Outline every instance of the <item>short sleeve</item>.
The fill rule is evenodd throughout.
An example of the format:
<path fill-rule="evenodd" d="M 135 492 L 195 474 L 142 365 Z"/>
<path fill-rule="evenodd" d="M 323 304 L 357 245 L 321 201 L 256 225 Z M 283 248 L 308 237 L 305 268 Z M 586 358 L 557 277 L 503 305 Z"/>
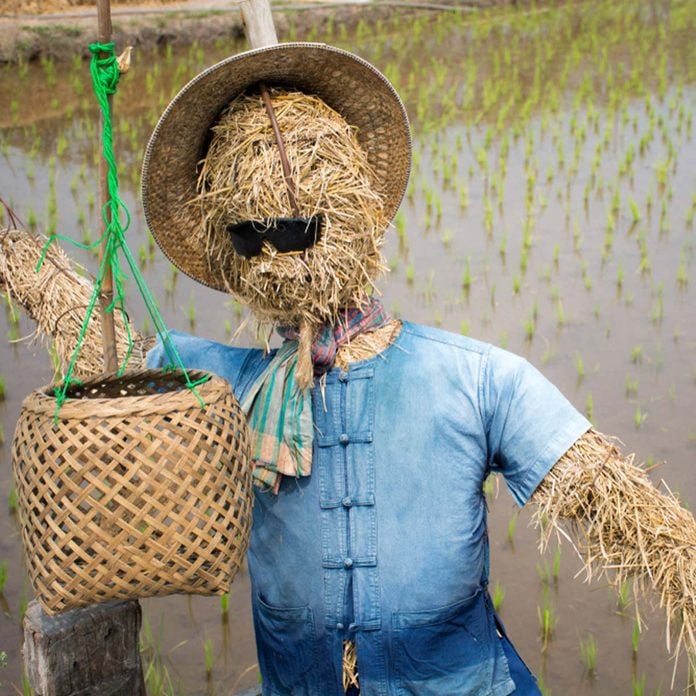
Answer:
<path fill-rule="evenodd" d="M 182 333 L 173 331 L 169 334 L 185 368 L 204 370 L 213 373 L 229 382 L 238 400 L 242 401 L 246 391 L 263 369 L 269 357 L 262 350 L 238 348 Z M 146 365 L 152 368 L 162 368 L 167 366 L 169 361 L 161 341 L 159 339 L 157 343 L 147 354 Z"/>
<path fill-rule="evenodd" d="M 543 478 L 558 460 L 581 435 L 591 427 L 589 421 L 576 410 L 554 385 L 525 359 L 493 346 L 486 356 L 482 377 L 482 398 L 488 446 L 490 468 L 503 474 L 515 501 L 521 506 L 528 500 Z"/>

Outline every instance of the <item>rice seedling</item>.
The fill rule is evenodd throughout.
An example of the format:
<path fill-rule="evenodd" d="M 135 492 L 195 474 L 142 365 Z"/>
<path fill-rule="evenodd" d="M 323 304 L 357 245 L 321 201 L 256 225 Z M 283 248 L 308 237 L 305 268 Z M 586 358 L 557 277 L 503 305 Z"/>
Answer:
<path fill-rule="evenodd" d="M 646 681 L 646 677 L 644 673 L 639 678 L 633 674 L 632 679 L 632 692 L 633 696 L 645 696 Z"/>
<path fill-rule="evenodd" d="M 528 253 L 527 248 L 523 247 L 520 253 L 520 263 L 519 261 L 520 274 L 523 275 L 525 274 L 528 266 Z"/>
<path fill-rule="evenodd" d="M 517 526 L 518 516 L 519 512 L 514 511 L 511 516 L 508 522 L 507 529 L 507 540 L 511 547 L 514 545 L 514 539 Z"/>
<path fill-rule="evenodd" d="M 213 641 L 209 638 L 205 638 L 204 645 L 204 656 L 206 676 L 207 680 L 212 676 L 212 672 L 214 663 L 214 650 Z"/>
<path fill-rule="evenodd" d="M 677 270 L 676 278 L 677 284 L 683 289 L 688 285 L 689 281 L 689 276 L 688 272 L 686 268 L 686 263 L 683 254 Z"/>
<path fill-rule="evenodd" d="M 624 580 L 618 587 L 616 593 L 616 603 L 617 611 L 621 614 L 625 613 L 630 604 L 631 598 L 631 585 L 629 580 Z"/>
<path fill-rule="evenodd" d="M 638 404 L 634 412 L 633 421 L 636 429 L 640 429 L 645 422 L 648 416 L 647 412 L 644 412 Z"/>
<path fill-rule="evenodd" d="M 492 599 L 493 605 L 496 612 L 499 612 L 502 606 L 505 597 L 505 593 L 504 589 L 500 583 L 496 581 L 493 586 Z"/>
<path fill-rule="evenodd" d="M 626 375 L 625 382 L 625 395 L 628 399 L 637 396 L 638 390 L 639 380 L 630 376 L 631 375 Z"/>
<path fill-rule="evenodd" d="M 469 256 L 465 260 L 463 276 L 462 277 L 462 287 L 467 294 L 470 289 L 472 283 L 471 268 L 471 260 Z"/>
<path fill-rule="evenodd" d="M 641 219 L 640 210 L 639 212 L 638 206 L 636 202 L 633 198 L 629 198 L 629 206 L 632 217 L 633 226 L 637 224 Z"/>
<path fill-rule="evenodd" d="M 555 549 L 552 564 L 552 577 L 554 584 L 557 584 L 559 579 L 561 558 L 561 548 L 559 544 Z"/>
<path fill-rule="evenodd" d="M 4 445 L 6 440 L 5 432 L 4 428 L 4 424 L 0 423 L 0 446 Z"/>
<path fill-rule="evenodd" d="M 521 287 L 521 277 L 518 275 L 514 275 L 512 279 L 512 291 L 514 295 L 516 295 L 520 293 Z"/>
<path fill-rule="evenodd" d="M 164 664 L 160 655 L 156 654 L 153 658 L 145 661 L 144 675 L 144 679 L 148 696 L 173 696 L 176 692 L 167 666 Z"/>
<path fill-rule="evenodd" d="M 545 682 L 544 672 L 540 672 L 537 679 L 537 685 L 542 695 L 543 696 L 551 696 L 551 690 Z"/>
<path fill-rule="evenodd" d="M 637 364 L 642 363 L 643 359 L 643 349 L 641 345 L 636 345 L 632 347 L 630 355 L 632 363 Z"/>
<path fill-rule="evenodd" d="M 537 607 L 541 641 L 542 641 L 542 652 L 546 651 L 552 638 L 557 621 L 557 619 L 553 605 L 549 597 L 548 589 L 544 589 L 542 605 Z"/>
<path fill-rule="evenodd" d="M 195 330 L 196 314 L 195 302 L 194 301 L 193 296 L 191 296 L 187 310 L 187 315 L 189 323 L 189 326 L 192 332 Z"/>
<path fill-rule="evenodd" d="M 8 562 L 4 559 L 0 564 L 0 596 L 4 595 L 4 591 L 6 584 L 8 576 Z"/>
<path fill-rule="evenodd" d="M 575 356 L 575 361 L 576 373 L 578 384 L 584 379 L 585 375 L 585 371 L 584 362 L 582 356 L 577 350 Z"/>
<path fill-rule="evenodd" d="M 8 511 L 13 515 L 17 513 L 18 509 L 18 502 L 16 489 L 13 486 L 9 491 L 7 499 Z"/>
<path fill-rule="evenodd" d="M 585 638 L 581 638 L 579 644 L 580 654 L 586 673 L 591 677 L 595 676 L 596 672 L 597 646 L 596 641 L 593 635 L 590 632 Z"/>
<path fill-rule="evenodd" d="M 640 639 L 640 635 L 641 631 L 639 621 L 634 619 L 633 623 L 631 644 L 632 648 L 632 657 L 635 662 L 637 657 Z"/>
<path fill-rule="evenodd" d="M 505 261 L 507 244 L 507 238 L 504 234 L 499 241 L 498 252 L 504 264 Z"/>
<path fill-rule="evenodd" d="M 4 401 L 6 397 L 6 382 L 4 377 L 0 375 L 0 401 Z"/>
<path fill-rule="evenodd" d="M 28 210 L 27 217 L 27 225 L 29 229 L 33 231 L 36 230 L 38 223 L 36 213 L 32 207 L 30 206 Z"/>
<path fill-rule="evenodd" d="M 558 327 L 561 328 L 566 325 L 566 318 L 562 302 L 559 297 L 556 302 L 556 319 Z"/>
<path fill-rule="evenodd" d="M 530 317 L 525 319 L 523 323 L 525 339 L 528 342 L 532 342 L 534 335 L 535 327 L 534 318 Z"/>
<path fill-rule="evenodd" d="M 222 616 L 225 621 L 229 614 L 229 599 L 230 601 L 229 591 L 220 596 L 220 607 Z"/>
<path fill-rule="evenodd" d="M 593 397 L 591 391 L 587 395 L 585 405 L 585 414 L 588 420 L 592 423 L 594 422 L 594 408 Z"/>

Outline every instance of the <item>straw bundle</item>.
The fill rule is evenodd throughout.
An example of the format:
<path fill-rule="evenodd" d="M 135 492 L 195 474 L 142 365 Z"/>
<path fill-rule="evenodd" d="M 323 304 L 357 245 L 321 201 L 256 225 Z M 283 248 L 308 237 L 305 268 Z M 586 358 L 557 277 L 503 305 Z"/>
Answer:
<path fill-rule="evenodd" d="M 562 527 L 563 522 L 569 522 L 573 535 L 572 541 L 582 558 L 587 581 L 604 577 L 615 587 L 632 577 L 635 592 L 643 594 L 648 590 L 655 592 L 667 617 L 667 650 L 673 649 L 676 670 L 678 655 L 685 648 L 691 664 L 696 662 L 696 521 L 664 484 L 665 493 L 660 492 L 650 481 L 644 470 L 635 465 L 633 455 L 624 457 L 615 444 L 596 431 L 590 430 L 571 447 L 541 483 L 533 498 L 538 507 L 534 515 L 534 522 L 542 528 L 541 549 L 545 548 L 554 531 L 568 538 Z"/>
<path fill-rule="evenodd" d="M 315 246 L 301 253 L 280 254 L 266 242 L 260 255 L 247 259 L 234 253 L 226 229 L 229 224 L 292 216 L 279 151 L 268 115 L 258 94 L 243 94 L 232 101 L 213 130 L 212 139 L 200 173 L 198 187 L 200 194 L 191 204 L 199 206 L 203 223 L 200 230 L 211 263 L 223 269 L 228 291 L 252 308 L 259 321 L 288 323 L 300 328 L 300 344 L 308 347 L 319 324 L 334 321 L 340 308 L 363 304 L 375 278 L 385 270 L 381 249 L 387 222 L 383 201 L 370 182 L 374 177 L 353 127 L 318 98 L 299 93 L 273 89 L 270 94 L 291 167 L 300 213 L 304 216 L 322 215 L 323 220 L 321 238 Z"/>
<path fill-rule="evenodd" d="M 356 646 L 354 641 L 343 641 L 343 667 L 342 680 L 344 693 L 351 687 L 359 689 L 359 680 L 357 662 L 357 655 Z"/>
<path fill-rule="evenodd" d="M 0 230 L 0 284 L 37 324 L 35 335 L 52 337 L 62 373 L 64 373 L 77 343 L 82 323 L 93 289 L 92 282 L 78 274 L 79 268 L 67 256 L 56 242 L 52 243 L 47 252 L 43 265 L 37 274 L 36 269 L 46 238 L 16 229 Z M 91 317 L 76 366 L 75 376 L 79 378 L 103 372 L 103 358 L 101 338 L 101 319 L 96 311 Z M 123 317 L 117 313 L 115 317 L 118 356 L 124 356 L 127 348 L 127 335 Z M 143 340 L 135 332 L 131 332 L 137 345 L 142 345 Z"/>

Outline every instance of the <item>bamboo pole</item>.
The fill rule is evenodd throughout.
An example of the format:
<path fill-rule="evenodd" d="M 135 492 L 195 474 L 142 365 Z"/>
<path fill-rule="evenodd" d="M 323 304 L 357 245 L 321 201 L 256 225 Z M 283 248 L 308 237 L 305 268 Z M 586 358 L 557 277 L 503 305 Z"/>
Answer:
<path fill-rule="evenodd" d="M 110 373 L 115 373 L 118 368 L 118 361 L 113 311 L 107 311 L 113 300 L 113 278 L 111 266 L 107 265 L 100 294 L 100 311 L 102 331 L 104 364 L 104 371 Z M 98 40 L 102 45 L 111 42 L 112 30 L 110 0 L 97 0 Z M 106 225 L 111 220 L 111 213 L 107 206 L 109 201 L 108 182 L 108 164 L 102 156 L 99 166 L 100 196 L 101 209 L 105 211 Z M 108 241 L 106 237 L 101 245 L 100 264 L 104 261 Z M 113 114 L 113 100 L 112 95 L 108 95 L 109 110 Z M 103 129 L 104 117 L 102 113 L 100 120 Z M 100 57 L 104 57 L 103 53 Z"/>

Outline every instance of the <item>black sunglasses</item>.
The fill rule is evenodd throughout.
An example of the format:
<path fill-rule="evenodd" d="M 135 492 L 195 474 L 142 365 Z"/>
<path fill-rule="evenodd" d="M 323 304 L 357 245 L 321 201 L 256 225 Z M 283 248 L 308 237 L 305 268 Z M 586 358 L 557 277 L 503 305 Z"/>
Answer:
<path fill-rule="evenodd" d="M 303 251 L 316 243 L 320 237 L 322 221 L 322 215 L 316 215 L 311 217 L 271 218 L 259 221 L 246 221 L 228 225 L 227 231 L 230 235 L 234 249 L 240 255 L 246 258 L 250 258 L 261 253 L 264 239 L 270 242 L 278 252 L 285 253 Z"/>

